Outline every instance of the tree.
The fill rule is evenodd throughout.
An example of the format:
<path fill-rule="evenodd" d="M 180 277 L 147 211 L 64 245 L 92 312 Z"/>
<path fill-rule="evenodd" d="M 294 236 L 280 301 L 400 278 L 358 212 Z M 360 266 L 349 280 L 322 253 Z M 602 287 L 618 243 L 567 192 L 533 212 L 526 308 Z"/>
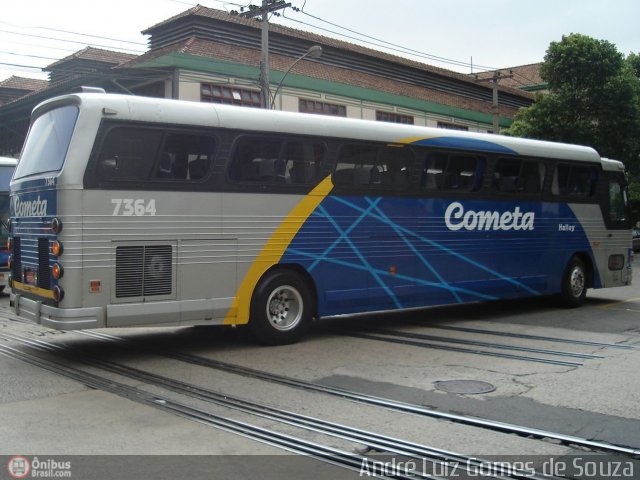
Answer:
<path fill-rule="evenodd" d="M 640 54 L 632 53 L 631 52 L 627 58 L 627 61 L 632 70 L 636 77 L 640 78 Z"/>
<path fill-rule="evenodd" d="M 547 50 L 541 70 L 541 77 L 549 84 L 549 94 L 537 94 L 534 104 L 518 112 L 511 127 L 506 133 L 510 135 L 579 144 L 594 147 L 602 156 L 622 160 L 633 175 L 640 178 L 640 69 L 640 57 L 632 53 L 627 59 L 608 41 L 598 40 L 579 34 L 564 35 L 560 42 L 552 42 Z"/>

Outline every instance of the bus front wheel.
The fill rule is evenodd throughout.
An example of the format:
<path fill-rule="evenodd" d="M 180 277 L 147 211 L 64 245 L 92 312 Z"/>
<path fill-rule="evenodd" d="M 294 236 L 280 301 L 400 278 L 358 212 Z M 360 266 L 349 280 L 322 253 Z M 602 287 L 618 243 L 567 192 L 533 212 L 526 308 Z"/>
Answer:
<path fill-rule="evenodd" d="M 577 256 L 573 256 L 568 264 L 563 277 L 561 295 L 561 299 L 564 306 L 570 308 L 580 307 L 585 301 L 588 284 L 587 280 L 588 276 L 584 262 Z"/>
<path fill-rule="evenodd" d="M 314 314 L 313 297 L 307 284 L 296 272 L 287 270 L 268 272 L 255 289 L 252 299 L 249 328 L 255 339 L 266 345 L 282 345 L 296 342 L 301 339 L 311 326 L 312 318 Z"/>

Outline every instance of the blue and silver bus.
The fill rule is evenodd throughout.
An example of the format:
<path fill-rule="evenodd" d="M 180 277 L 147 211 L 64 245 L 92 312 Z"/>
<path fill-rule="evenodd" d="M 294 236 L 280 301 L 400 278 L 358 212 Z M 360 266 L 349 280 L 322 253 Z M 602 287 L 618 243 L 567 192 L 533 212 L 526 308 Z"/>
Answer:
<path fill-rule="evenodd" d="M 300 340 L 315 318 L 358 313 L 556 294 L 567 306 L 579 306 L 589 289 L 631 284 L 631 229 L 624 168 L 621 162 L 602 158 L 591 148 L 499 136 L 395 124 L 180 101 L 96 93 L 78 93 L 51 99 L 34 108 L 30 129 L 11 186 L 11 301 L 17 315 L 54 329 L 179 325 L 247 325 L 259 340 L 270 345 Z"/>
<path fill-rule="evenodd" d="M 7 247 L 8 233 L 9 203 L 9 194 L 10 182 L 17 163 L 16 159 L 8 157 L 0 157 L 0 293 L 3 292 L 8 283 L 9 272 L 8 263 L 9 252 Z"/>

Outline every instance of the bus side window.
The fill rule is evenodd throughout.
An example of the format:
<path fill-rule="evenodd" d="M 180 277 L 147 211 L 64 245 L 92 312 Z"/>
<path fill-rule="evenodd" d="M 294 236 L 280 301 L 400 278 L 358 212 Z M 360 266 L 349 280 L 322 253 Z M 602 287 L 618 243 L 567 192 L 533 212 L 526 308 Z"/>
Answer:
<path fill-rule="evenodd" d="M 354 185 L 361 186 L 368 185 L 379 179 L 379 172 L 376 166 L 376 160 L 378 152 L 378 145 L 356 144 L 347 144 L 341 149 L 337 163 L 332 178 L 334 185 Z"/>
<path fill-rule="evenodd" d="M 499 192 L 506 193 L 515 193 L 521 191 L 520 171 L 522 166 L 522 160 L 516 159 L 508 159 L 502 158 L 497 161 L 494 171 L 493 184 L 493 189 Z"/>
<path fill-rule="evenodd" d="M 378 144 L 347 144 L 342 149 L 332 177 L 334 185 L 354 185 L 360 187 L 400 191 L 405 190 L 409 183 L 409 170 L 413 162 L 414 155 L 411 149 L 400 146 L 390 146 Z"/>
<path fill-rule="evenodd" d="M 546 167 L 544 163 L 535 161 L 525 161 L 522 170 L 521 175 L 522 181 L 521 179 L 522 188 L 524 193 L 541 193 L 544 182 L 546 171 Z"/>
<path fill-rule="evenodd" d="M 234 181 L 247 182 L 273 183 L 280 180 L 285 181 L 285 167 L 283 163 L 278 160 L 283 141 L 278 138 L 273 138 L 249 136 L 242 136 L 237 141 L 230 161 L 229 170 L 229 178 Z"/>
<path fill-rule="evenodd" d="M 285 173 L 285 179 L 286 183 L 296 184 L 300 185 L 309 183 L 315 179 L 320 174 L 326 151 L 326 147 L 320 143 L 314 143 L 307 141 L 292 141 L 287 143 L 285 147 L 283 160 Z"/>
<path fill-rule="evenodd" d="M 447 177 L 445 177 L 445 189 L 447 179 L 454 182 L 449 188 L 464 191 L 476 191 L 481 188 L 484 168 L 484 160 L 478 157 L 464 155 L 451 155 L 447 168 Z"/>
<path fill-rule="evenodd" d="M 444 187 L 444 179 L 447 160 L 447 155 L 437 153 L 428 155 L 426 159 L 422 177 L 423 177 L 422 184 L 424 190 L 433 191 L 442 190 Z"/>
<path fill-rule="evenodd" d="M 384 187 L 392 187 L 399 190 L 403 190 L 409 185 L 409 170 L 414 160 L 414 154 L 412 149 L 404 147 L 394 146 L 381 148 L 378 155 L 378 166 L 379 178 L 378 183 Z"/>
<path fill-rule="evenodd" d="M 200 135 L 177 133 L 170 133 L 165 136 L 162 149 L 159 156 L 159 161 L 155 171 L 154 177 L 160 179 L 185 180 L 202 180 L 208 172 L 215 153 L 215 140 L 211 137 Z"/>
<path fill-rule="evenodd" d="M 150 129 L 123 127 L 115 127 L 107 132 L 101 148 L 98 160 L 98 172 L 101 178 L 108 180 L 147 180 L 153 167 L 156 153 L 162 137 L 162 132 Z"/>
<path fill-rule="evenodd" d="M 429 153 L 426 159 L 422 175 L 422 189 L 428 191 L 448 190 L 467 191 L 477 191 L 482 187 L 482 183 L 484 171 L 484 158 L 476 156 L 442 153 L 444 152 Z"/>
<path fill-rule="evenodd" d="M 552 192 L 554 195 L 580 197 L 592 197 L 595 193 L 598 180 L 598 170 L 594 167 L 563 164 L 556 165 L 556 168 L 552 184 Z"/>
<path fill-rule="evenodd" d="M 539 194 L 542 190 L 546 172 L 546 165 L 542 162 L 534 160 L 525 160 L 510 158 L 500 158 L 497 162 L 494 171 L 492 188 L 496 191 L 504 193 L 531 194 Z"/>

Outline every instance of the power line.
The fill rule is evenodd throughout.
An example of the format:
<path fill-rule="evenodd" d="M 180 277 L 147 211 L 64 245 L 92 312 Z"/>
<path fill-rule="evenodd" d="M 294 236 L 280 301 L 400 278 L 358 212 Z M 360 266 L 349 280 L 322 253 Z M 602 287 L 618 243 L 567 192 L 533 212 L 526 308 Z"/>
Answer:
<path fill-rule="evenodd" d="M 384 40 L 335 23 L 318 16 L 305 11 L 306 1 L 305 0 L 302 9 L 293 8 L 294 11 L 299 12 L 314 19 L 327 24 L 369 39 L 376 41 L 370 42 L 348 35 L 305 22 L 289 17 L 284 17 L 290 20 L 314 28 L 315 28 L 347 38 L 380 47 L 397 52 L 415 56 L 436 62 L 465 67 L 471 67 L 476 66 L 484 70 L 491 71 L 499 70 L 499 68 L 481 65 L 475 65 L 469 62 L 462 61 L 427 53 Z M 537 82 L 517 72 L 513 73 L 530 83 L 527 84 L 520 82 L 523 85 L 533 84 Z"/>
<path fill-rule="evenodd" d="M 18 25 L 14 24 L 4 21 L 0 21 L 0 24 L 6 25 L 13 28 L 24 28 L 41 30 L 50 31 L 69 34 L 73 35 L 93 38 L 97 38 L 102 40 L 106 40 L 142 46 L 146 46 L 146 44 L 142 42 L 133 41 L 127 40 L 122 40 L 117 38 L 101 36 L 93 34 L 88 34 L 80 32 L 75 32 L 67 30 L 47 27 L 35 26 Z"/>
<path fill-rule="evenodd" d="M 124 40 L 117 38 L 84 33 L 61 29 L 48 27 L 24 25 L 20 25 L 0 20 L 0 24 L 13 28 L 28 29 L 35 29 L 66 34 L 93 39 L 107 40 L 111 42 L 115 42 L 146 47 L 145 43 L 136 41 Z M 61 42 L 66 44 L 87 46 L 86 42 L 75 39 L 62 38 L 53 36 L 40 35 L 35 33 L 20 32 L 4 29 L 0 29 L 0 33 L 20 37 L 26 37 L 44 40 L 48 42 Z M 145 53 L 146 49 L 134 49 L 125 47 L 89 42 L 90 46 L 129 53 L 136 54 L 141 54 Z M 63 51 L 72 54 L 78 50 L 65 49 L 48 45 L 28 44 L 11 41 L 12 43 L 21 44 L 25 46 L 43 49 Z M 56 61 L 60 58 L 43 57 L 27 54 L 18 54 L 11 52 L 10 54 L 27 58 L 39 58 Z M 249 4 L 243 4 L 219 0 L 211 0 L 224 5 L 231 5 L 239 7 L 244 7 Z M 17 68 L 40 69 L 43 67 L 27 66 L 21 66 L 15 64 L 6 66 L 13 66 Z M 196 4 L 184 1 L 174 0 L 168 0 L 190 6 L 196 6 Z"/>
<path fill-rule="evenodd" d="M 294 22 L 310 27 L 359 42 L 397 52 L 412 55 L 430 60 L 435 61 L 434 57 L 435 56 L 423 53 L 414 53 L 403 47 L 403 49 L 388 46 L 384 40 L 376 39 L 379 43 L 363 39 L 342 33 L 329 29 L 315 25 L 284 15 L 283 17 Z M 458 66 L 470 66 L 470 64 L 453 60 L 436 60 L 440 62 Z M 359 32 L 358 35 L 362 35 Z"/>
<path fill-rule="evenodd" d="M 221 4 L 225 10 L 229 12 L 229 10 L 225 7 L 230 6 L 242 8 L 249 8 L 251 4 L 251 0 L 247 3 L 242 4 L 224 0 L 208 0 L 210 1 Z M 198 6 L 199 4 L 191 2 L 180 0 L 167 0 L 174 3 L 187 5 L 193 7 Z"/>
<path fill-rule="evenodd" d="M 0 55 L 1 54 L 24 57 L 40 59 L 51 60 L 58 60 L 57 58 L 51 57 L 47 57 L 35 55 L 17 53 L 13 52 L 4 51 L 0 51 Z"/>
<path fill-rule="evenodd" d="M 335 23 L 322 18 L 304 11 L 304 5 L 300 12 L 312 18 L 328 24 L 356 34 L 360 36 L 374 40 L 398 49 L 407 53 L 413 54 L 436 61 L 461 66 L 471 66 L 470 62 L 466 62 L 439 56 L 420 51 L 384 40 L 352 29 Z M 491 68 L 479 65 L 480 68 Z"/>
<path fill-rule="evenodd" d="M 18 32 L 14 32 L 0 29 L 0 33 L 5 33 L 5 34 L 35 38 L 43 39 L 51 41 L 56 41 L 66 43 L 76 44 L 83 45 L 87 45 L 86 43 L 74 40 L 64 39 L 51 37 L 33 34 Z M 102 48 L 108 49 L 117 50 L 139 54 L 144 53 L 144 52 L 140 50 L 136 50 L 120 47 L 115 47 L 111 45 L 105 45 L 97 44 L 93 43 L 92 46 Z M 42 48 L 48 48 L 43 46 Z"/>
<path fill-rule="evenodd" d="M 0 62 L 0 66 L 4 66 L 17 67 L 25 69 L 33 69 L 42 70 L 42 67 L 38 66 L 34 66 L 18 64 L 10 63 Z"/>
<path fill-rule="evenodd" d="M 28 47 L 32 47 L 40 49 L 46 48 L 48 50 L 53 50 L 71 53 L 77 52 L 77 49 L 63 48 L 59 47 L 47 46 L 41 45 L 43 44 L 28 43 L 16 41 L 9 41 L 4 43 L 7 47 L 7 43 L 13 45 L 18 45 Z"/>

